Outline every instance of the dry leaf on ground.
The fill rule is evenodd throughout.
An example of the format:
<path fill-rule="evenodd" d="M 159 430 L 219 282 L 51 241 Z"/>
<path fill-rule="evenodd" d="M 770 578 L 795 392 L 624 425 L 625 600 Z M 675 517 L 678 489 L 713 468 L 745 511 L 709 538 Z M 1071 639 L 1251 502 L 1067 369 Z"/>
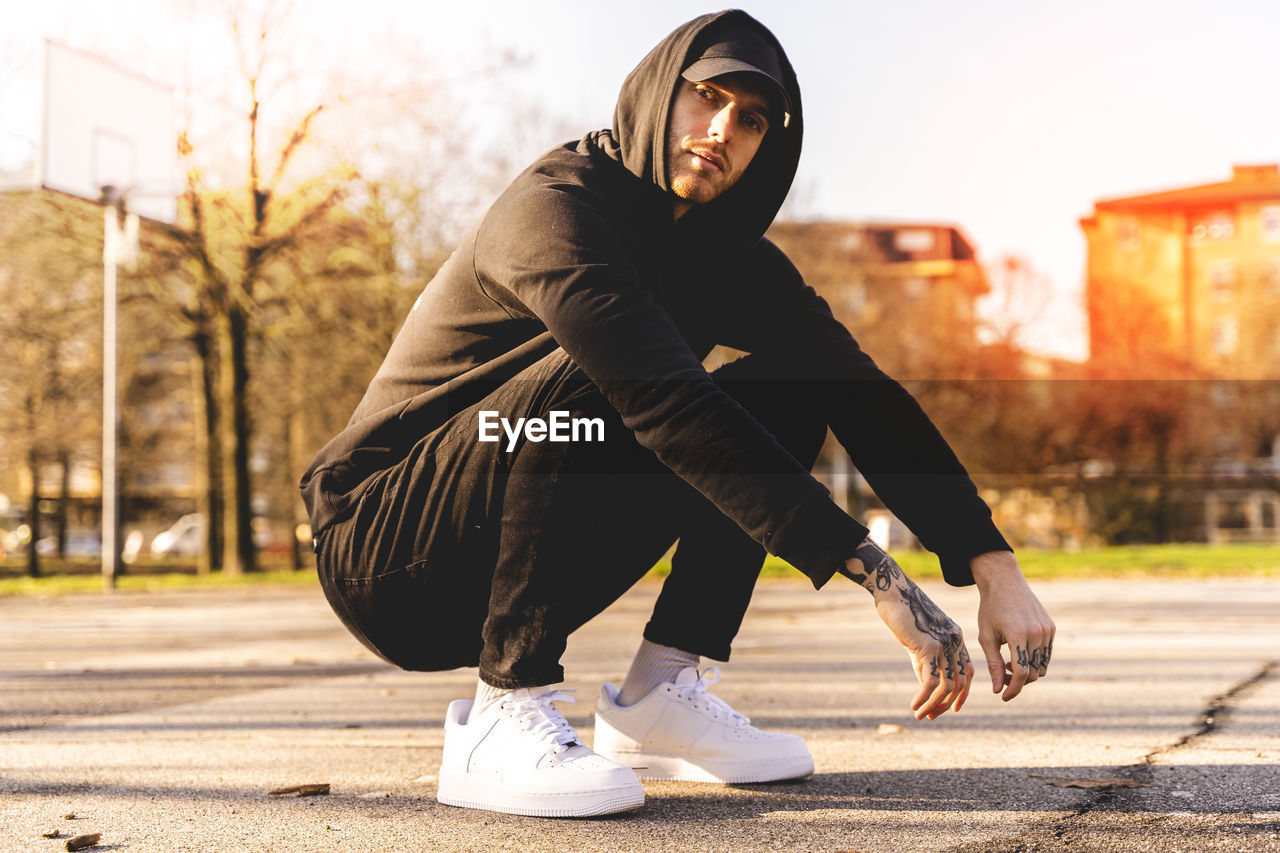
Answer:
<path fill-rule="evenodd" d="M 87 849 L 96 846 L 101 838 L 101 833 L 91 833 L 77 836 L 67 840 L 64 844 L 66 851 L 78 851 Z"/>
<path fill-rule="evenodd" d="M 330 783 L 315 783 L 290 786 L 269 791 L 268 796 L 295 795 L 302 797 L 308 796 L 325 795 L 330 794 Z"/>

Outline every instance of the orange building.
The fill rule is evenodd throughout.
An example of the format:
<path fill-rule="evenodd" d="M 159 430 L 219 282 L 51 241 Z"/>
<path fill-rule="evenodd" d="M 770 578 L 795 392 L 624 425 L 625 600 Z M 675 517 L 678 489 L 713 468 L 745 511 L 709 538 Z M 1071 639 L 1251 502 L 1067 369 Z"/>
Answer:
<path fill-rule="evenodd" d="M 1220 378 L 1280 378 L 1280 170 L 1277 165 L 1235 166 L 1231 181 L 1096 202 L 1093 214 L 1079 221 L 1087 239 L 1087 300 L 1092 360 L 1099 369 L 1112 375 L 1164 377 L 1173 369 Z"/>
<path fill-rule="evenodd" d="M 916 223 L 783 222 L 774 225 L 767 235 L 786 252 L 810 285 L 828 301 L 834 313 L 876 359 L 894 375 L 907 378 L 930 377 L 948 372 L 964 352 L 978 346 L 975 302 L 991 289 L 973 246 L 958 228 L 946 224 Z"/>

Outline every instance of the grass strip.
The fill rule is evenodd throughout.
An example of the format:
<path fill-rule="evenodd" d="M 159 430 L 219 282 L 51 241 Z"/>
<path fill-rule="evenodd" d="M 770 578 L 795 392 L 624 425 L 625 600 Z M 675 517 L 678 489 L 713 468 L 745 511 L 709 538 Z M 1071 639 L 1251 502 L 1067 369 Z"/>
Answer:
<path fill-rule="evenodd" d="M 186 571 L 122 575 L 116 579 L 116 590 L 129 592 L 257 585 L 296 585 L 319 584 L 314 571 L 271 570 L 251 573 L 238 577 L 228 576 L 218 573 L 202 576 Z M 103 590 L 102 576 L 88 573 L 58 574 L 50 573 L 38 578 L 20 577 L 0 577 L 0 596 L 25 595 L 33 596 L 99 592 Z"/>
<path fill-rule="evenodd" d="M 1074 579 L 1280 577 L 1280 544 L 1243 543 L 1226 545 L 1178 544 L 1115 546 L 1067 551 L 1025 549 L 1018 552 L 1020 566 L 1027 577 L 1034 580 Z M 202 576 L 188 568 L 144 567 L 117 578 L 118 591 L 148 591 L 267 584 L 305 585 L 318 583 L 314 570 L 295 571 L 273 568 L 236 577 L 216 573 Z M 0 581 L 0 595 L 52 595 L 102 591 L 102 580 L 90 564 L 51 564 L 47 575 L 33 579 L 16 573 L 21 570 L 11 560 L 5 563 Z M 937 579 L 942 577 L 936 556 L 926 551 L 899 550 L 892 553 L 909 576 L 918 579 Z M 762 577 L 802 579 L 801 574 L 784 561 L 769 555 L 762 570 Z M 662 577 L 670 572 L 670 560 L 664 557 L 650 572 L 650 577 Z"/>
<path fill-rule="evenodd" d="M 1226 545 L 1175 544 L 1112 546 L 1071 551 L 1024 549 L 1017 551 L 1020 566 L 1026 578 L 1038 580 L 1147 577 L 1174 578 L 1280 577 L 1280 544 L 1243 543 Z M 907 574 L 916 579 L 940 579 L 942 575 L 938 559 L 928 551 L 896 550 L 891 552 Z M 783 560 L 768 556 L 762 572 L 762 577 L 798 577 L 799 573 Z M 670 562 L 665 559 L 654 568 L 652 574 L 664 575 L 670 571 Z"/>

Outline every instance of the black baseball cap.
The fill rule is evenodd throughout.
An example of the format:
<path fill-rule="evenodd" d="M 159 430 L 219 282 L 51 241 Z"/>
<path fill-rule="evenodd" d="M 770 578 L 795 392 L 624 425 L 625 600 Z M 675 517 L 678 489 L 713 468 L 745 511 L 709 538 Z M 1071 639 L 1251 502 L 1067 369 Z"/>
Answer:
<path fill-rule="evenodd" d="M 753 28 L 743 27 L 732 27 L 733 32 L 717 33 L 712 42 L 699 52 L 694 60 L 682 73 L 682 77 L 691 82 L 701 82 L 725 74 L 741 72 L 753 73 L 762 76 L 772 83 L 783 109 L 783 128 L 790 124 L 791 102 L 783 81 L 784 77 L 776 49 L 765 36 Z"/>

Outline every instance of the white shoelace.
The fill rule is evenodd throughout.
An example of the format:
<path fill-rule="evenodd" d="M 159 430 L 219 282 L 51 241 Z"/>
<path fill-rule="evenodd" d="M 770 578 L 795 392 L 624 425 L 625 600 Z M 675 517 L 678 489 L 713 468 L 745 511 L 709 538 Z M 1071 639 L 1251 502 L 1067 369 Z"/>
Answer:
<path fill-rule="evenodd" d="M 523 730 L 532 733 L 535 737 L 553 747 L 553 754 L 559 754 L 580 744 L 574 729 L 552 703 L 559 701 L 575 702 L 574 691 L 556 690 L 528 699 L 508 699 L 501 702 L 501 707 L 511 710 L 512 716 L 521 726 Z"/>
<path fill-rule="evenodd" d="M 698 680 L 688 685 L 676 685 L 676 694 L 683 699 L 689 699 L 695 707 L 710 713 L 714 718 L 719 719 L 722 714 L 735 726 L 747 726 L 750 721 L 748 717 L 732 708 L 727 702 L 708 692 L 708 688 L 720 680 L 721 672 L 717 666 L 710 666 L 699 672 Z"/>

